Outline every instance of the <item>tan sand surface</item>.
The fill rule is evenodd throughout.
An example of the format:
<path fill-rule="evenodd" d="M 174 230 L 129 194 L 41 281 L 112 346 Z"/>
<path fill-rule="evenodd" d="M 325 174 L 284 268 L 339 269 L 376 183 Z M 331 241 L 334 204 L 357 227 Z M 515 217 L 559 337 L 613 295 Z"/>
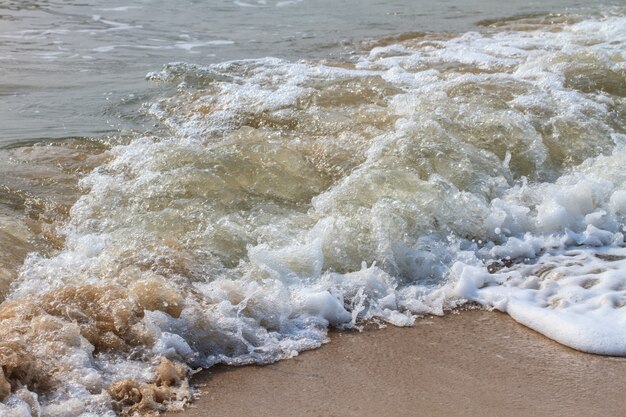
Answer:
<path fill-rule="evenodd" d="M 320 349 L 303 353 L 297 357 L 266 366 L 230 367 L 217 367 L 197 375 L 193 382 L 199 385 L 200 398 L 190 408 L 178 413 L 168 413 L 166 417 L 291 416 L 540 416 L 626 416 L 626 358 L 603 357 L 578 352 L 558 344 L 516 323 L 506 315 L 497 312 L 465 311 L 460 313 L 418 320 L 414 328 L 389 327 L 381 330 L 331 333 L 331 342 Z"/>

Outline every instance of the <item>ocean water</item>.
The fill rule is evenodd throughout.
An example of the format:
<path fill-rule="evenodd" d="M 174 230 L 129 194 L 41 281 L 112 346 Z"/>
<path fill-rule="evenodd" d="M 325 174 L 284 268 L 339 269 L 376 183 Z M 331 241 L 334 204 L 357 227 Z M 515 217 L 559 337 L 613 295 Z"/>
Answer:
<path fill-rule="evenodd" d="M 626 9 L 623 3 L 555 1 L 506 6 L 486 0 L 466 2 L 281 1 L 145 2 L 3 2 L 0 7 L 0 296 L 0 416 L 108 416 L 146 414 L 182 407 L 194 397 L 188 381 L 194 370 L 220 364 L 272 363 L 326 343 L 328 329 L 359 329 L 366 325 L 410 326 L 422 316 L 468 307 L 501 310 L 522 324 L 574 349 L 602 355 L 626 355 Z"/>

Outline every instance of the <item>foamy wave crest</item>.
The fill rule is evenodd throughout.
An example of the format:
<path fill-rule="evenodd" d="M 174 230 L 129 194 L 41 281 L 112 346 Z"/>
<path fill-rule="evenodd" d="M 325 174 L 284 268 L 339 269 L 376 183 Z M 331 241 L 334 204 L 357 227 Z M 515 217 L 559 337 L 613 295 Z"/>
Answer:
<path fill-rule="evenodd" d="M 151 105 L 148 111 L 172 132 L 169 136 L 141 138 L 111 150 L 111 159 L 82 180 L 84 194 L 73 207 L 62 231 L 65 247 L 57 256 L 30 255 L 0 312 L 0 390 L 2 415 L 88 416 L 126 414 L 180 407 L 192 397 L 187 381 L 192 369 L 220 364 L 269 363 L 324 344 L 328 328 L 358 328 L 367 323 L 411 325 L 419 314 L 442 314 L 469 301 L 508 312 L 514 319 L 576 349 L 604 354 L 626 355 L 626 288 L 624 227 L 626 219 L 625 17 L 613 15 L 594 18 L 553 16 L 494 22 L 482 33 L 413 35 L 391 43 L 383 41 L 355 61 L 289 62 L 273 58 L 223 63 L 206 68 L 178 62 L 147 76 L 154 81 L 180 84 L 176 94 Z"/>

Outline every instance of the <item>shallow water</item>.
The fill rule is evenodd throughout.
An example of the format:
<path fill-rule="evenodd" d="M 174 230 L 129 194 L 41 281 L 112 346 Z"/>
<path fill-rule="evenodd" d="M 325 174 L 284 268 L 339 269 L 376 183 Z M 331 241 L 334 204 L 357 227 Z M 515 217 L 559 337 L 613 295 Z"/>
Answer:
<path fill-rule="evenodd" d="M 119 134 L 120 130 L 149 130 L 154 122 L 137 111 L 142 103 L 150 102 L 164 93 L 159 87 L 143 81 L 145 74 L 171 62 L 181 61 L 199 64 L 216 63 L 234 59 L 260 58 L 270 56 L 293 60 L 348 55 L 361 49 L 363 42 L 401 33 L 421 31 L 462 31 L 473 29 L 479 20 L 536 12 L 563 12 L 574 7 L 592 7 L 601 3 L 556 0 L 526 2 L 521 5 L 507 5 L 495 0 L 447 1 L 358 1 L 300 0 L 292 1 L 270 0 L 220 0 L 206 1 L 184 0 L 174 3 L 162 0 L 110 1 L 105 4 L 97 1 L 9 1 L 0 3 L 0 145 L 15 141 L 76 136 L 100 137 Z"/>
<path fill-rule="evenodd" d="M 419 4 L 342 3 L 342 7 L 305 2 L 225 2 L 220 6 L 191 2 L 177 14 L 160 2 L 97 6 L 49 2 L 3 6 L 1 55 L 6 58 L 3 99 L 0 162 L 0 294 L 6 299 L 0 307 L 0 411 L 18 416 L 112 415 L 179 407 L 191 397 L 187 381 L 191 368 L 276 361 L 322 345 L 328 328 L 358 328 L 368 322 L 410 326 L 419 314 L 442 314 L 469 301 L 506 312 L 518 321 L 570 347 L 599 354 L 626 355 L 626 246 L 624 239 L 626 212 L 626 123 L 625 8 L 614 5 L 534 4 L 516 8 L 488 2 Z"/>

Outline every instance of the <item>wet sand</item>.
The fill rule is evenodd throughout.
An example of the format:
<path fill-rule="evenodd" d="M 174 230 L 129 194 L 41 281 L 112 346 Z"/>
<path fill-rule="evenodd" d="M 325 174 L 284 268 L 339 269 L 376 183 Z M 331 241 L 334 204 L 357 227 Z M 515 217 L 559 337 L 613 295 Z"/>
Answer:
<path fill-rule="evenodd" d="M 507 316 L 498 312 L 466 311 L 461 313 L 418 320 L 414 328 L 389 328 L 372 331 L 331 333 L 331 342 L 320 349 L 303 353 L 294 358 L 266 366 L 220 367 L 199 373 L 195 378 L 200 396 L 191 407 L 182 412 L 167 413 L 167 417 L 246 416 L 430 416 L 622 416 L 626 414 L 626 358 L 603 357 L 578 352 L 552 341 L 518 324 Z"/>

